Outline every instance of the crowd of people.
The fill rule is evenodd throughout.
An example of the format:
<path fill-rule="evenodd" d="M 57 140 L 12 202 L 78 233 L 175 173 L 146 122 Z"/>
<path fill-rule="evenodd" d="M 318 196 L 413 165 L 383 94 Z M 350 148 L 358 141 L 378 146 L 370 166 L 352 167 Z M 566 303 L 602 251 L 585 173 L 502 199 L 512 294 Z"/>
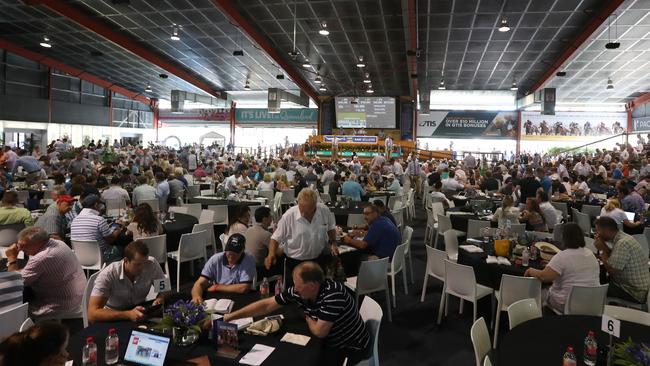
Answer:
<path fill-rule="evenodd" d="M 247 206 L 238 207 L 227 228 L 223 251 L 210 256 L 191 289 L 191 299 L 201 304 L 207 292 L 250 292 L 254 279 L 281 273 L 282 266 L 287 266 L 287 289 L 281 294 L 226 316 L 232 319 L 270 312 L 286 304 L 299 304 L 305 311 L 310 331 L 350 358 L 360 359 L 368 354 L 368 332 L 361 321 L 352 299 L 340 283 L 326 279 L 329 262 L 339 254 L 336 223 L 327 204 L 342 199 L 369 202 L 361 207 L 367 225 L 356 228 L 341 241 L 363 252 L 363 259 L 390 258 L 402 240 L 397 222 L 384 202 L 372 200 L 372 192 L 385 191 L 401 196 L 413 188 L 416 197 L 442 203 L 446 209 L 453 205 L 454 196 L 461 192 L 467 197 L 493 195 L 502 197 L 502 203 L 492 218 L 501 228 L 514 222 L 524 223 L 529 231 L 546 232 L 563 225 L 562 250 L 543 271 L 529 270 L 525 274 L 551 283 L 547 305 L 561 313 L 568 289 L 573 285 L 599 284 L 597 257 L 585 249 L 584 237 L 591 234 L 568 222 L 551 202 L 577 202 L 604 206 L 595 226 L 594 242 L 610 278 L 610 295 L 636 302 L 645 302 L 650 282 L 647 259 L 639 243 L 627 233 L 641 233 L 646 223 L 646 202 L 650 202 L 650 165 L 645 138 L 638 136 L 638 145 L 622 144 L 616 149 L 556 156 L 520 155 L 507 160 L 481 159 L 469 154 L 460 159 L 437 159 L 421 162 L 413 156 L 387 159 L 379 154 L 366 163 L 357 157 L 329 162 L 307 157 L 293 157 L 287 152 L 269 156 L 232 153 L 216 146 L 202 147 L 197 145 L 176 150 L 160 146 L 125 146 L 98 142 L 75 148 L 65 139 L 55 141 L 44 151 L 6 148 L 0 157 L 2 206 L 0 210 L 0 225 L 16 225 L 21 228 L 16 241 L 5 248 L 8 275 L 0 276 L 0 281 L 13 281 L 12 292 L 0 292 L 0 310 L 22 303 L 23 288 L 29 288 L 29 314 L 37 320 L 79 310 L 87 278 L 69 244 L 71 239 L 97 242 L 106 266 L 99 274 L 89 299 L 88 318 L 91 322 L 123 320 L 140 321 L 145 315 L 142 306 L 152 281 L 165 276 L 158 264 L 150 260 L 148 248 L 139 239 L 162 234 L 161 220 L 147 201 L 157 200 L 161 211 L 179 203 L 197 179 L 212 182 L 212 192 L 251 189 L 262 191 L 295 190 L 296 203 L 275 220 L 269 207 L 256 209 L 253 218 Z M 39 206 L 30 199 L 20 201 L 16 188 L 22 183 L 37 189 L 47 186 L 51 203 L 34 223 L 30 210 Z M 119 219 L 110 225 L 105 214 L 105 202 L 119 199 L 134 208 L 134 217 L 126 227 Z M 5 360 L 35 333 L 48 332 L 63 337 L 59 330 L 44 326 L 7 339 L 0 348 Z M 50 357 L 56 357 L 62 349 L 52 346 Z M 20 250 L 29 257 L 25 264 L 19 258 Z M 160 302 L 166 294 L 160 294 L 155 302 Z M 625 212 L 635 213 L 633 220 Z"/>

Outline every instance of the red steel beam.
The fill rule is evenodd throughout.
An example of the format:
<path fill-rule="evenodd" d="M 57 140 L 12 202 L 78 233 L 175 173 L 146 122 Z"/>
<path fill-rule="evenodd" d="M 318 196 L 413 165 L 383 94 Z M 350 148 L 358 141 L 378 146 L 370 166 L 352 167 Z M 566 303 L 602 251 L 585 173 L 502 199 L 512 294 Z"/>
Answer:
<path fill-rule="evenodd" d="M 596 15 L 587 25 L 583 30 L 565 49 L 552 65 L 531 88 L 530 92 L 533 92 L 540 88 L 559 70 L 563 63 L 569 59 L 578 49 L 608 18 L 625 0 L 610 0 L 600 13 Z"/>
<path fill-rule="evenodd" d="M 642 94 L 626 104 L 626 109 L 630 111 L 632 111 L 638 107 L 648 102 L 650 102 L 650 92 L 645 92 L 647 93 Z"/>
<path fill-rule="evenodd" d="M 215 5 L 236 24 L 239 26 L 284 70 L 296 85 L 313 99 L 315 103 L 320 104 L 319 95 L 295 68 L 281 56 L 279 52 L 272 46 L 268 39 L 253 26 L 249 21 L 244 18 L 240 12 L 236 9 L 232 0 L 212 0 Z"/>
<path fill-rule="evenodd" d="M 44 55 L 28 50 L 13 43 L 7 40 L 0 38 L 0 49 L 4 49 L 14 54 L 64 72 L 78 78 L 89 82 L 125 96 L 147 105 L 151 104 L 151 100 L 140 93 L 134 92 L 81 70 L 68 65 Z"/>
<path fill-rule="evenodd" d="M 411 91 L 411 97 L 414 104 L 413 112 L 412 135 L 412 141 L 417 141 L 417 124 L 418 108 L 417 101 L 418 85 L 417 78 L 412 78 L 412 74 L 418 74 L 417 61 L 417 57 L 414 55 L 406 57 L 410 58 L 408 65 L 409 73 L 408 77 L 412 80 Z M 410 50 L 414 50 L 418 47 L 417 40 L 418 34 L 416 12 L 416 0 L 408 0 L 407 8 L 408 10 L 408 18 L 409 44 Z"/>
<path fill-rule="evenodd" d="M 29 0 L 25 1 L 30 5 L 42 5 L 59 14 L 90 30 L 137 56 L 171 73 L 211 95 L 215 97 L 220 98 L 215 87 L 209 83 L 197 77 L 183 67 L 176 63 L 171 61 L 127 36 L 118 32 L 114 27 L 80 9 L 79 8 L 64 1 L 56 0 Z"/>

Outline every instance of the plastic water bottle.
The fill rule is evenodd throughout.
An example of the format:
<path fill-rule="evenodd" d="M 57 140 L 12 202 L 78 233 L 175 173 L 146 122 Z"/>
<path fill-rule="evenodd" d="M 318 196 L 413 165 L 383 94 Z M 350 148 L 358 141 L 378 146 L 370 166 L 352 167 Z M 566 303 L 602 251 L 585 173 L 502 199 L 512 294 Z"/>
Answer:
<path fill-rule="evenodd" d="M 94 342 L 93 337 L 86 337 L 86 343 L 82 351 L 82 366 L 97 366 L 97 346 Z"/>
<path fill-rule="evenodd" d="M 119 338 L 116 332 L 115 328 L 111 328 L 107 337 L 105 341 L 105 363 L 108 365 L 116 364 L 119 359 Z"/>
<path fill-rule="evenodd" d="M 594 336 L 594 331 L 589 331 L 584 343 L 584 361 L 585 365 L 592 366 L 596 365 L 598 355 L 598 351 L 597 342 Z"/>
<path fill-rule="evenodd" d="M 262 282 L 260 286 L 260 293 L 262 298 L 266 298 L 269 297 L 269 291 L 270 291 L 269 287 L 269 283 L 267 277 L 264 277 Z"/>
<path fill-rule="evenodd" d="M 526 266 L 525 267 L 529 266 L 530 253 L 528 248 L 527 247 L 523 249 L 522 254 L 522 266 Z"/>
<path fill-rule="evenodd" d="M 175 217 L 175 212 L 171 210 L 169 212 L 169 216 L 170 220 L 172 220 L 173 221 Z"/>
<path fill-rule="evenodd" d="M 575 355 L 574 350 L 572 346 L 569 346 L 563 357 L 563 366 L 577 366 L 576 356 Z"/>
<path fill-rule="evenodd" d="M 282 282 L 283 280 L 281 275 L 276 282 L 274 290 L 274 294 L 277 295 L 281 294 L 283 290 Z"/>

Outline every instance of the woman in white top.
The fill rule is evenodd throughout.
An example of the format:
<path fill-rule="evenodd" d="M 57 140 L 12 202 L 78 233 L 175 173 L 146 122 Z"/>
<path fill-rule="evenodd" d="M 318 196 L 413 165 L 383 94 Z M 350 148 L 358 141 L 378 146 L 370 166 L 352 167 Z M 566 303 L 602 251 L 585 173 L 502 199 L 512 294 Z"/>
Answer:
<path fill-rule="evenodd" d="M 607 203 L 602 209 L 600 215 L 602 217 L 610 217 L 615 220 L 617 224 L 621 227 L 626 220 L 628 220 L 626 215 L 624 211 L 620 208 L 620 204 L 617 198 L 609 199 Z"/>
<path fill-rule="evenodd" d="M 260 183 L 256 186 L 258 191 L 267 190 L 274 190 L 274 186 L 275 186 L 270 174 L 269 173 L 265 173 L 263 177 L 263 181 L 259 182 Z"/>
<path fill-rule="evenodd" d="M 143 238 L 160 235 L 163 231 L 162 225 L 154 213 L 150 205 L 146 203 L 141 203 L 134 209 L 134 217 L 131 223 L 127 227 L 127 232 L 132 234 L 133 240 L 137 240 Z"/>
<path fill-rule="evenodd" d="M 563 228 L 562 244 L 566 248 L 554 256 L 545 268 L 541 270 L 530 268 L 525 272 L 525 276 L 538 278 L 541 282 L 553 282 L 549 290 L 545 304 L 556 313 L 563 314 L 565 303 L 571 287 L 576 286 L 599 286 L 599 265 L 595 256 L 589 249 L 585 248 L 584 234 L 581 228 L 576 223 L 566 223 Z"/>
<path fill-rule="evenodd" d="M 519 223 L 519 218 L 520 214 L 519 209 L 513 206 L 513 198 L 510 196 L 505 196 L 502 202 L 502 206 L 498 208 L 493 216 L 492 221 L 498 221 L 498 228 L 504 228 L 507 226 L 507 222 L 509 219 L 511 223 Z"/>

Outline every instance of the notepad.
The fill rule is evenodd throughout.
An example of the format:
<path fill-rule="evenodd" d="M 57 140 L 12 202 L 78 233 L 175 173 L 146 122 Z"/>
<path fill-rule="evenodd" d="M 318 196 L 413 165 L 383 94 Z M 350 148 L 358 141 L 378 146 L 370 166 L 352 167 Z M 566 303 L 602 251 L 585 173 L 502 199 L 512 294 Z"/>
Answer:
<path fill-rule="evenodd" d="M 249 326 L 254 321 L 252 317 L 246 317 L 248 318 L 243 318 L 232 320 L 231 319 L 230 323 L 237 324 L 238 328 L 238 330 L 241 330 Z"/>
<path fill-rule="evenodd" d="M 209 299 L 204 301 L 204 305 L 207 310 L 222 314 L 230 313 L 234 304 L 234 301 L 227 299 Z"/>
<path fill-rule="evenodd" d="M 260 344 L 256 344 L 248 353 L 241 358 L 239 362 L 242 364 L 257 366 L 262 364 L 265 360 L 276 348 Z"/>
<path fill-rule="evenodd" d="M 484 252 L 483 249 L 475 245 L 461 245 L 460 248 L 463 249 L 468 252 L 473 253 L 480 253 Z"/>
<path fill-rule="evenodd" d="M 509 260 L 507 258 L 503 257 L 488 256 L 485 261 L 489 264 L 493 264 L 506 265 L 510 266 L 511 264 Z"/>
<path fill-rule="evenodd" d="M 299 345 L 304 346 L 309 342 L 310 338 L 309 336 L 302 335 L 288 332 L 282 337 L 281 341 L 295 344 Z"/>

